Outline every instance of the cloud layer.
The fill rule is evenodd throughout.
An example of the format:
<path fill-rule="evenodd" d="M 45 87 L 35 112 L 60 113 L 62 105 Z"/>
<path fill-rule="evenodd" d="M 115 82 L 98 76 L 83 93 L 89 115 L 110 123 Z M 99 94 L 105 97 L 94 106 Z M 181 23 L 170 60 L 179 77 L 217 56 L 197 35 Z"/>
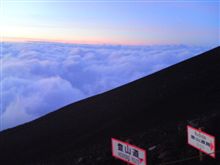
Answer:
<path fill-rule="evenodd" d="M 3 89 L 1 92 L 3 100 L 1 100 L 2 110 L 2 130 L 11 127 L 30 121 L 66 105 L 81 99 L 106 91 L 137 79 L 183 60 L 210 49 L 210 47 L 191 46 L 179 45 L 145 46 L 131 46 L 109 45 L 88 45 L 72 44 L 33 42 L 27 43 L 3 43 L 1 59 L 2 78 L 0 82 Z"/>

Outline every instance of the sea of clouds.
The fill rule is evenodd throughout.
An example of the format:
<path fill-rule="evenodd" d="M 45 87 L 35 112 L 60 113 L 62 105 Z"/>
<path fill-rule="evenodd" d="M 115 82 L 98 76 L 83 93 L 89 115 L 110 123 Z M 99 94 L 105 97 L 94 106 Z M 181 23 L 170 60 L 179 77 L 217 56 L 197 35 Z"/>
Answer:
<path fill-rule="evenodd" d="M 37 42 L 15 43 L 6 42 L 2 44 L 1 61 L 1 69 L 2 73 L 0 81 L 2 87 L 1 96 L 1 105 L 2 109 L 1 117 L 2 129 L 9 128 L 30 121 L 66 105 L 111 89 L 127 83 L 147 75 L 210 49 L 212 47 L 178 45 L 132 46 L 108 45 L 89 45 Z"/>

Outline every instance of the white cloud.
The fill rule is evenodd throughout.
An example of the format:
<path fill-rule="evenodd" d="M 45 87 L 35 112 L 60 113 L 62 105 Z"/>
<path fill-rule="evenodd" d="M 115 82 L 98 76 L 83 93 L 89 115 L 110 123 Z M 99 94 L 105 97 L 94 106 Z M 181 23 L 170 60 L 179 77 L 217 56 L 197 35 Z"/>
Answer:
<path fill-rule="evenodd" d="M 3 128 L 9 128 L 34 119 L 68 104 L 76 101 L 105 91 L 129 82 L 159 70 L 168 66 L 210 49 L 207 47 L 176 45 L 154 46 L 124 46 L 102 45 L 76 45 L 56 43 L 45 43 L 36 42 L 32 43 L 3 43 L 3 52 L 1 57 L 2 63 L 2 76 L 1 83 L 4 89 L 1 93 L 3 97 L 2 106 L 3 104 Z"/>

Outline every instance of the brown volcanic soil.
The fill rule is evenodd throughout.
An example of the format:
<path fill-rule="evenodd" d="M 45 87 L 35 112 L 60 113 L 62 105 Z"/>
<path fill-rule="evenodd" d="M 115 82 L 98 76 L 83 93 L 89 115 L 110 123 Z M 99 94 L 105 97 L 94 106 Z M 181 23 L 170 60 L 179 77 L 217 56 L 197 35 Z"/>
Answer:
<path fill-rule="evenodd" d="M 219 139 L 220 141 L 220 47 L 214 49 L 185 61 L 128 84 L 96 96 L 71 104 L 34 121 L 14 128 L 0 132 L 0 164 L 3 165 L 33 165 L 51 165 L 55 164 L 68 165 L 115 165 L 125 164 L 111 157 L 111 151 L 110 138 L 114 137 L 122 140 L 131 139 L 132 143 L 147 150 L 148 156 L 148 161 L 150 165 L 158 165 L 163 162 L 187 158 L 198 154 L 197 150 L 191 147 L 186 144 L 186 125 L 189 124 L 195 127 L 203 127 L 206 132 L 216 136 L 217 146 L 217 150 L 220 150 Z M 216 160 L 206 156 L 202 164 L 196 159 L 189 160 L 181 163 L 177 163 L 177 165 L 220 165 L 220 153 L 218 151 Z M 153 146 L 157 147 L 153 150 L 148 149 Z"/>

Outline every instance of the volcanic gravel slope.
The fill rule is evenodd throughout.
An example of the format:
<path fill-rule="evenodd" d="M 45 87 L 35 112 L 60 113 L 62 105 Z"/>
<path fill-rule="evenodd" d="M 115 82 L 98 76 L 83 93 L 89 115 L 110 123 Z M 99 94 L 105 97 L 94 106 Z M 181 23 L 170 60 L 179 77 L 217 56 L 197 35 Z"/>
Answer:
<path fill-rule="evenodd" d="M 207 52 L 167 68 L 148 76 L 112 90 L 69 105 L 29 123 L 10 129 L 0 132 L 0 165 L 57 165 L 119 165 L 124 163 L 119 160 L 114 159 L 111 155 L 111 137 L 117 138 L 121 140 L 131 139 L 131 143 L 147 150 L 148 160 L 149 165 L 158 165 L 161 163 L 184 159 L 198 155 L 198 151 L 186 144 L 186 126 L 189 124 L 195 127 L 203 127 L 204 131 L 208 132 L 216 137 L 216 149 L 220 151 L 220 46 Z M 199 162 L 197 158 L 175 164 L 180 165 L 220 165 L 220 153 L 218 152 L 215 160 L 205 155 L 203 162 Z"/>

